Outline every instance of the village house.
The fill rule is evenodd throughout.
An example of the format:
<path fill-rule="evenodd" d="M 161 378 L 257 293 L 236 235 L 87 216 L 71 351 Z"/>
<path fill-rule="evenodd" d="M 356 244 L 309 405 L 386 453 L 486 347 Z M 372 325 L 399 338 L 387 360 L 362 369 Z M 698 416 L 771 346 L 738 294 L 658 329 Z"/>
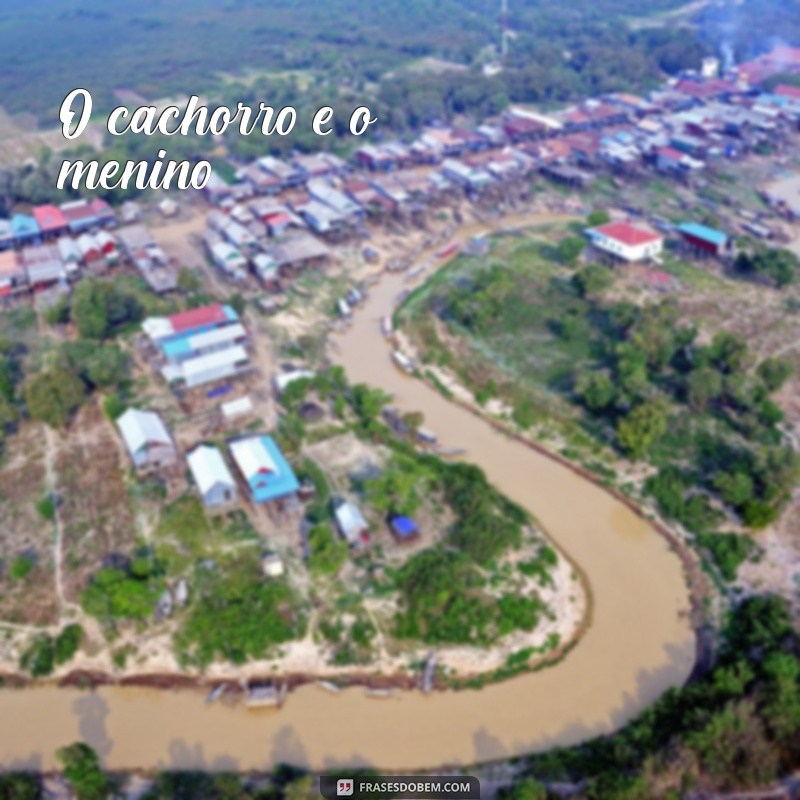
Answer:
<path fill-rule="evenodd" d="M 187 455 L 187 464 L 200 495 L 204 507 L 212 509 L 232 503 L 237 497 L 237 485 L 219 450 L 215 447 L 200 444 Z"/>
<path fill-rule="evenodd" d="M 167 257 L 153 239 L 147 228 L 140 224 L 134 224 L 118 230 L 117 235 L 122 251 L 125 255 L 141 274 L 151 290 L 158 294 L 177 289 L 177 273 L 168 263 Z"/>
<path fill-rule="evenodd" d="M 83 199 L 65 203 L 60 206 L 61 211 L 67 221 L 70 231 L 74 234 L 79 234 L 97 227 L 102 227 L 116 224 L 116 216 L 113 210 L 105 201 L 99 198 L 94 198 L 89 201 Z"/>
<path fill-rule="evenodd" d="M 171 364 L 179 364 L 190 359 L 227 349 L 236 345 L 246 346 L 248 339 L 247 331 L 241 323 L 236 323 L 226 326 L 190 334 L 163 342 L 161 349 L 166 361 Z"/>
<path fill-rule="evenodd" d="M 229 442 L 229 448 L 236 467 L 247 485 L 252 502 L 259 504 L 273 504 L 279 507 L 296 498 L 299 487 L 297 478 L 274 440 L 269 435 L 256 435 Z"/>
<path fill-rule="evenodd" d="M 41 233 L 38 224 L 33 216 L 20 213 L 12 215 L 11 221 L 11 225 L 14 237 L 15 243 L 20 246 L 37 243 L 41 241 Z"/>
<path fill-rule="evenodd" d="M 311 197 L 331 208 L 347 221 L 351 222 L 361 219 L 365 216 L 364 210 L 359 204 L 342 192 L 336 189 L 325 180 L 309 180 L 307 187 Z"/>
<path fill-rule="evenodd" d="M 687 222 L 679 225 L 677 229 L 685 246 L 695 255 L 704 256 L 710 255 L 719 258 L 730 253 L 730 241 L 726 233 L 695 222 Z"/>
<path fill-rule="evenodd" d="M 142 330 L 153 343 L 161 347 L 170 340 L 179 339 L 196 334 L 235 324 L 240 322 L 239 316 L 231 306 L 216 303 L 176 313 L 167 317 L 149 317 L 142 322 Z"/>
<path fill-rule="evenodd" d="M 78 273 L 80 269 L 81 259 L 81 252 L 75 240 L 69 236 L 61 236 L 56 242 L 64 266 L 69 277 L 72 277 Z"/>
<path fill-rule="evenodd" d="M 16 251 L 12 250 L 0 252 L 0 297 L 4 297 L 13 293 L 15 289 L 23 287 L 27 282 L 27 275 L 24 267 Z"/>
<path fill-rule="evenodd" d="M 369 526 L 359 508 L 354 503 L 343 501 L 334 508 L 334 515 L 337 528 L 343 539 L 352 547 L 367 541 L 369 537 Z"/>
<path fill-rule="evenodd" d="M 492 176 L 483 169 L 472 167 L 465 163 L 454 159 L 446 159 L 442 165 L 442 173 L 445 178 L 459 186 L 466 191 L 471 192 L 478 192 L 490 186 L 493 182 Z"/>
<path fill-rule="evenodd" d="M 282 189 L 286 189 L 301 186 L 304 182 L 304 177 L 301 171 L 292 165 L 288 164 L 273 156 L 264 156 L 257 161 L 260 168 L 264 171 L 270 174 L 278 180 Z"/>
<path fill-rule="evenodd" d="M 279 292 L 281 288 L 279 267 L 273 256 L 266 253 L 259 253 L 251 259 L 251 265 L 252 271 L 264 288 L 271 292 Z"/>
<path fill-rule="evenodd" d="M 101 263 L 105 266 L 105 260 L 103 256 L 102 249 L 94 236 L 88 233 L 85 233 L 78 236 L 76 243 L 81 255 L 81 260 L 83 264 L 89 268 L 96 267 Z"/>
<path fill-rule="evenodd" d="M 177 460 L 177 450 L 171 437 L 159 415 L 156 412 L 132 408 L 127 410 L 117 419 L 116 423 L 132 461 L 137 470 L 159 469 L 173 465 Z"/>
<path fill-rule="evenodd" d="M 330 250 L 324 244 L 308 234 L 299 233 L 292 236 L 288 236 L 267 250 L 278 266 L 282 275 L 289 275 L 294 274 L 306 268 L 324 266 L 330 258 Z"/>
<path fill-rule="evenodd" d="M 38 225 L 43 239 L 57 238 L 69 231 L 69 225 L 62 211 L 56 205 L 39 205 L 32 208 L 32 214 Z"/>
<path fill-rule="evenodd" d="M 215 233 L 207 232 L 203 238 L 209 256 L 215 267 L 219 270 L 228 278 L 234 281 L 241 282 L 246 280 L 248 260 L 239 250 L 230 243 L 221 239 Z"/>
<path fill-rule="evenodd" d="M 234 345 L 201 355 L 188 358 L 178 363 L 171 363 L 164 366 L 161 371 L 162 377 L 173 387 L 184 386 L 189 389 L 233 378 L 250 369 L 250 362 L 247 350 L 242 345 Z"/>
<path fill-rule="evenodd" d="M 663 250 L 663 237 L 652 231 L 638 227 L 626 222 L 613 222 L 587 231 L 593 247 L 599 252 L 616 260 L 633 263 L 656 259 Z"/>
<path fill-rule="evenodd" d="M 67 273 L 57 245 L 43 244 L 24 249 L 21 253 L 21 259 L 25 269 L 29 285 L 35 291 L 51 286 L 57 283 L 66 283 Z"/>

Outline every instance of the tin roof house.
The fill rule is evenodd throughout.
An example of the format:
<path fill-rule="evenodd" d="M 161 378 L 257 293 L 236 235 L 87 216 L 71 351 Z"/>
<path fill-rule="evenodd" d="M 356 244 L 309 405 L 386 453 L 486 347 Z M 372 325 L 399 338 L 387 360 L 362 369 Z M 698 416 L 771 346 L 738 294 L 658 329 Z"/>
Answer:
<path fill-rule="evenodd" d="M 57 206 L 48 204 L 34 207 L 32 211 L 33 216 L 37 223 L 44 238 L 57 237 L 69 231 L 69 225 L 63 213 Z"/>
<path fill-rule="evenodd" d="M 11 225 L 15 241 L 19 245 L 35 243 L 41 241 L 41 232 L 38 224 L 33 216 L 20 213 L 12 215 L 11 221 Z"/>
<path fill-rule="evenodd" d="M 201 444 L 187 455 L 187 464 L 199 492 L 203 505 L 207 508 L 213 508 L 225 505 L 237 499 L 237 490 L 236 483 L 220 452 L 217 448 Z"/>
<path fill-rule="evenodd" d="M 295 497 L 299 488 L 298 480 L 275 441 L 268 435 L 256 435 L 231 442 L 229 446 L 232 457 L 241 476 L 247 483 L 252 501 L 257 504 L 276 503 Z"/>
<path fill-rule="evenodd" d="M 130 408 L 117 419 L 117 425 L 127 450 L 136 468 L 140 470 L 156 469 L 174 464 L 177 459 L 176 447 L 160 416 L 156 412 Z"/>

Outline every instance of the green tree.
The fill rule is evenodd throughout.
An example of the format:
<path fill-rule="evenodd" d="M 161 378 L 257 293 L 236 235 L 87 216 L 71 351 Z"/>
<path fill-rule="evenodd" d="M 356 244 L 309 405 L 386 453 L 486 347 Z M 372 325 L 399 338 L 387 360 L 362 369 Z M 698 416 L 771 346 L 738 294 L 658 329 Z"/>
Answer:
<path fill-rule="evenodd" d="M 71 416 L 84 400 L 86 393 L 86 388 L 79 376 L 58 366 L 35 375 L 27 384 L 25 390 L 25 399 L 28 412 L 31 418 L 45 423 L 54 428 L 64 428 Z"/>
<path fill-rule="evenodd" d="M 691 407 L 696 411 L 705 411 L 710 403 L 719 398 L 723 390 L 723 382 L 720 373 L 715 369 L 708 367 L 702 367 L 691 372 L 687 381 L 687 398 Z"/>
<path fill-rule="evenodd" d="M 602 411 L 613 405 L 617 395 L 617 389 L 608 370 L 598 372 L 587 372 L 580 376 L 576 383 L 576 392 L 588 409 L 595 412 Z"/>
<path fill-rule="evenodd" d="M 605 209 L 596 209 L 587 216 L 586 222 L 588 227 L 596 227 L 610 223 L 610 215 Z"/>
<path fill-rule="evenodd" d="M 747 367 L 749 359 L 748 347 L 745 341 L 739 336 L 726 331 L 722 331 L 715 334 L 709 349 L 709 353 L 712 360 L 720 369 L 729 374 L 738 373 Z"/>
<path fill-rule="evenodd" d="M 759 364 L 757 368 L 757 373 L 768 390 L 772 392 L 779 390 L 783 385 L 791 376 L 793 372 L 793 368 L 791 364 L 784 359 L 776 357 L 766 359 Z"/>
<path fill-rule="evenodd" d="M 309 552 L 309 565 L 312 573 L 331 575 L 337 574 L 347 560 L 348 548 L 347 543 L 338 538 L 329 525 L 323 523 L 313 526 L 308 533 Z"/>
<path fill-rule="evenodd" d="M 72 623 L 63 628 L 59 633 L 55 640 L 54 647 L 54 659 L 57 666 L 66 663 L 71 660 L 80 647 L 84 634 L 82 626 L 76 623 Z"/>
<path fill-rule="evenodd" d="M 57 750 L 56 756 L 63 768 L 64 776 L 72 788 L 78 800 L 104 800 L 110 796 L 111 792 L 110 782 L 101 767 L 99 758 L 94 750 L 83 742 L 77 742 Z"/>
<path fill-rule="evenodd" d="M 656 401 L 648 401 L 637 406 L 624 418 L 620 420 L 617 429 L 617 435 L 620 444 L 627 454 L 637 460 L 643 458 L 667 430 L 667 415 L 663 403 Z"/>
<path fill-rule="evenodd" d="M 560 241 L 555 249 L 555 255 L 557 260 L 561 263 L 570 266 L 575 266 L 585 247 L 585 241 L 582 237 L 574 236 L 567 236 Z"/>
<path fill-rule="evenodd" d="M 575 273 L 572 278 L 572 285 L 581 297 L 588 297 L 597 296 L 610 287 L 613 282 L 613 277 L 611 271 L 607 268 L 596 264 L 587 266 Z"/>
<path fill-rule="evenodd" d="M 98 340 L 105 338 L 118 326 L 128 322 L 141 320 L 143 313 L 143 307 L 135 295 L 118 288 L 111 281 L 89 279 L 80 282 L 73 293 L 71 308 L 71 317 L 81 337 Z"/>

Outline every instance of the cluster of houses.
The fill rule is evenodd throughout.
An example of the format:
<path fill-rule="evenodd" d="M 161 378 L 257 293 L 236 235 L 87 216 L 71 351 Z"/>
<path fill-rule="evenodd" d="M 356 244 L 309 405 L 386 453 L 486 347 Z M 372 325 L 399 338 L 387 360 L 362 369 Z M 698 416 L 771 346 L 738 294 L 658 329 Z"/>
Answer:
<path fill-rule="evenodd" d="M 30 214 L 17 213 L 8 220 L 0 219 L 0 298 L 35 292 L 56 287 L 64 291 L 84 272 L 100 274 L 126 260 L 139 270 L 150 288 L 157 293 L 173 290 L 177 285 L 177 273 L 146 227 L 136 222 L 117 228 L 118 222 L 128 222 L 125 206 L 119 215 L 102 199 L 97 198 L 90 200 L 77 200 L 57 206 L 43 205 L 32 207 Z"/>
<path fill-rule="evenodd" d="M 82 269 L 101 270 L 118 263 L 119 253 L 117 240 L 107 229 L 116 224 L 116 215 L 109 205 L 100 199 L 74 201 L 60 205 L 35 205 L 30 214 L 16 213 L 9 219 L 0 219 L 0 298 L 30 290 L 36 291 L 57 284 L 64 285 Z"/>
<path fill-rule="evenodd" d="M 231 280 L 242 281 L 252 272 L 267 289 L 279 289 L 282 277 L 305 266 L 325 263 L 329 252 L 325 244 L 363 230 L 364 221 L 411 216 L 455 197 L 496 199 L 504 186 L 536 172 L 576 188 L 589 184 L 594 170 L 604 169 L 622 177 L 656 172 L 688 182 L 716 160 L 740 158 L 766 142 L 779 145 L 800 126 L 800 89 L 782 85 L 768 92 L 758 90 L 759 83 L 780 70 L 800 73 L 800 49 L 778 48 L 756 61 L 720 74 L 717 59 L 705 59 L 701 70 L 670 80 L 645 98 L 622 92 L 588 100 L 557 113 L 549 114 L 514 106 L 499 117 L 470 130 L 445 126 L 429 127 L 411 142 L 389 141 L 367 144 L 357 149 L 349 163 L 328 152 L 280 159 L 266 155 L 239 169 L 234 183 L 227 183 L 215 174 L 204 191 L 217 209 L 209 214 L 205 243 L 211 261 Z M 653 246 L 643 244 L 650 258 Z"/>
<path fill-rule="evenodd" d="M 213 513 L 229 511 L 242 500 L 263 508 L 271 515 L 291 514 L 300 510 L 303 488 L 276 441 L 267 434 L 252 434 L 226 442 L 226 453 L 214 445 L 199 443 L 185 453 L 185 461 L 197 494 L 205 509 Z M 117 428 L 137 474 L 153 474 L 177 465 L 180 458 L 178 447 L 160 415 L 152 410 L 129 408 L 116 420 Z M 370 543 L 370 527 L 359 507 L 350 501 L 340 499 L 333 508 L 334 521 L 339 534 L 352 549 L 356 550 Z M 399 543 L 414 542 L 421 532 L 416 522 L 408 516 L 394 516 L 389 521 L 389 529 Z M 280 577 L 284 571 L 283 559 L 277 553 L 268 553 L 263 557 L 262 570 L 267 578 Z M 161 609 L 161 616 L 169 616 L 172 607 Z M 180 592 L 186 594 L 186 586 Z"/>
<path fill-rule="evenodd" d="M 648 227 L 626 221 L 615 221 L 593 228 L 587 229 L 586 234 L 595 253 L 610 263 L 626 263 L 630 264 L 647 262 L 658 263 L 664 248 L 664 236 Z M 724 232 L 696 222 L 686 222 L 670 227 L 681 247 L 696 257 L 711 257 L 723 259 L 732 255 L 733 243 L 729 236 Z"/>
<path fill-rule="evenodd" d="M 229 508 L 243 494 L 254 504 L 269 506 L 279 510 L 296 505 L 300 486 L 297 478 L 272 436 L 258 434 L 236 439 L 228 443 L 228 453 L 233 469 L 229 467 L 221 451 L 213 445 L 199 444 L 186 454 L 186 463 L 204 506 L 209 509 Z M 159 414 L 150 410 L 132 408 L 127 410 L 118 418 L 116 423 L 126 449 L 137 472 L 146 473 L 164 470 L 178 463 L 179 455 L 177 445 Z"/>
<path fill-rule="evenodd" d="M 193 388 L 235 377 L 250 369 L 249 336 L 236 311 L 229 305 L 212 304 L 174 314 L 167 317 L 149 317 L 142 322 L 142 330 L 149 344 L 156 354 L 162 376 L 170 386 Z"/>

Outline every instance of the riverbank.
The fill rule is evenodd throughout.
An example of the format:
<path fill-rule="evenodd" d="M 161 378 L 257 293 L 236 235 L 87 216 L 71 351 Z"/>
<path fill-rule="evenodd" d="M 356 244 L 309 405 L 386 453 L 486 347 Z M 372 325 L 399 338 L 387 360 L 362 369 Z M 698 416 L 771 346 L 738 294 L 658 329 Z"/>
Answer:
<path fill-rule="evenodd" d="M 395 405 L 406 411 L 422 411 L 443 446 L 466 449 L 465 460 L 480 466 L 494 486 L 529 511 L 585 574 L 592 593 L 591 623 L 557 668 L 542 669 L 471 692 L 402 692 L 378 702 L 356 686 L 334 693 L 311 683 L 298 685 L 281 711 L 250 711 L 217 703 L 207 706 L 196 691 L 170 692 L 138 686 L 104 685 L 91 692 L 66 687 L 38 686 L 27 690 L 0 692 L 0 716 L 21 721 L 14 731 L 0 734 L 0 763 L 47 768 L 57 747 L 79 737 L 96 747 L 110 769 L 157 767 L 227 770 L 260 769 L 283 762 L 320 770 L 348 765 L 413 770 L 501 759 L 572 744 L 618 729 L 671 688 L 684 683 L 695 665 L 696 640 L 689 622 L 692 611 L 680 559 L 640 512 L 565 464 L 509 437 L 467 409 L 446 400 L 427 385 L 403 375 L 393 366 L 379 321 L 391 312 L 406 284 L 402 276 L 387 274 L 374 284 L 349 329 L 337 338 L 336 361 L 344 365 L 351 382 L 364 382 L 393 394 Z"/>

